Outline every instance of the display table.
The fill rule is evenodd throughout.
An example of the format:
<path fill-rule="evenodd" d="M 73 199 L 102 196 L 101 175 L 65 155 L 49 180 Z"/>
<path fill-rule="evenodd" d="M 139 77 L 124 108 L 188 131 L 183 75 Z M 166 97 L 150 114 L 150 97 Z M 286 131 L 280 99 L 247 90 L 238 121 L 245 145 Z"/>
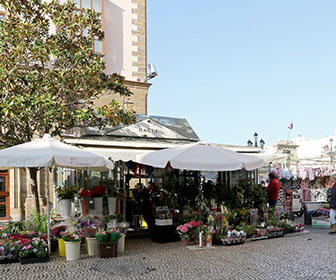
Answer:
<path fill-rule="evenodd" d="M 161 243 L 174 242 L 180 239 L 178 237 L 176 234 L 176 227 L 172 225 L 164 225 L 160 226 L 156 225 L 152 228 L 151 237 L 151 241 Z"/>

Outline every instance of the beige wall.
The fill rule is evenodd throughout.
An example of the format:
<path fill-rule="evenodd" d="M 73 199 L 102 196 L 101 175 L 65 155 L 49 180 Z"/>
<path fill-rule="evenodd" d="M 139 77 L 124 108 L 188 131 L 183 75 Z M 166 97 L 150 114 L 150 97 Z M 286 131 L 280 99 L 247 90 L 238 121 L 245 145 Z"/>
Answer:
<path fill-rule="evenodd" d="M 102 105 L 110 103 L 112 99 L 114 99 L 118 101 L 120 105 L 126 109 L 131 109 L 131 108 L 126 108 L 126 105 L 127 106 L 125 102 L 129 100 L 133 102 L 133 108 L 132 108 L 137 114 L 147 114 L 147 100 L 148 90 L 151 84 L 147 83 L 143 83 L 130 81 L 126 81 L 125 83 L 134 94 L 129 97 L 121 96 L 117 94 L 110 92 L 105 93 L 105 94 L 98 99 L 95 103 L 96 106 L 102 106 Z"/>

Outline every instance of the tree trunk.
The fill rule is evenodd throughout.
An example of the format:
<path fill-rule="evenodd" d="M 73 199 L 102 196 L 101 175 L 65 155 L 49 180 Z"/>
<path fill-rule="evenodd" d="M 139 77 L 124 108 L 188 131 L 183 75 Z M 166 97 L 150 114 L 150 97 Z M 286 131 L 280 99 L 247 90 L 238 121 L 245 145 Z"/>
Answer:
<path fill-rule="evenodd" d="M 34 194 L 35 200 L 35 206 L 38 212 L 40 213 L 40 208 L 39 197 L 37 181 L 37 176 L 38 168 L 28 168 L 30 176 L 30 185 L 33 196 Z"/>

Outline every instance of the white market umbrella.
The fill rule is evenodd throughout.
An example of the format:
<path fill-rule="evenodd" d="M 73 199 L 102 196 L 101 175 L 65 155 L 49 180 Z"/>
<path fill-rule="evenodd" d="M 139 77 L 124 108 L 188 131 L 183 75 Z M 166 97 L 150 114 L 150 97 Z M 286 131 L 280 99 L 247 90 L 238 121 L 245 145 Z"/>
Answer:
<path fill-rule="evenodd" d="M 256 157 L 242 154 L 219 147 L 204 143 L 196 143 L 160 150 L 138 155 L 136 157 L 136 162 L 143 164 L 161 168 L 167 167 L 166 166 L 169 162 L 171 167 L 175 169 L 201 171 L 230 171 L 242 169 L 251 170 L 259 168 L 265 165 L 264 160 Z"/>
<path fill-rule="evenodd" d="M 185 145 L 161 150 L 139 155 L 136 156 L 136 162 L 143 164 L 161 168 L 165 168 L 169 162 L 172 168 L 184 170 L 205 171 L 228 171 L 239 170 L 244 168 L 247 170 L 251 170 L 259 168 L 265 165 L 264 160 L 253 156 L 245 155 L 219 147 L 204 143 L 198 143 Z M 202 246 L 201 219 L 201 211 L 199 211 L 200 219 L 200 247 Z"/>
<path fill-rule="evenodd" d="M 104 170 L 113 169 L 113 163 L 103 157 L 80 148 L 63 143 L 55 139 L 52 139 L 50 135 L 45 134 L 43 138 L 26 143 L 7 148 L 0 151 L 0 166 L 4 168 L 32 168 L 43 167 L 47 168 L 52 166 L 56 166 L 74 169 L 86 169 L 88 168 L 96 170 Z M 46 169 L 47 195 L 47 205 L 48 207 L 47 212 L 48 218 L 47 229 L 49 254 L 50 252 L 50 210 L 49 175 L 49 171 Z"/>

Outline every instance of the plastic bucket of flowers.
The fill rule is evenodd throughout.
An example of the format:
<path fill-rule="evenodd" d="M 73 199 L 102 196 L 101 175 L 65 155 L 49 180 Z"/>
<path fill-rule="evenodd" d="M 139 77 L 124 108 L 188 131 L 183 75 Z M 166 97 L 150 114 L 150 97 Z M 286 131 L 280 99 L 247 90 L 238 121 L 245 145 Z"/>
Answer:
<path fill-rule="evenodd" d="M 63 239 L 65 244 L 66 258 L 67 261 L 71 261 L 78 260 L 80 256 L 80 249 L 81 239 L 83 235 L 82 231 L 77 228 L 73 227 L 69 227 L 67 230 L 61 233 Z"/>
<path fill-rule="evenodd" d="M 57 225 L 59 226 L 54 226 L 51 230 L 51 236 L 56 239 L 58 240 L 58 242 L 59 256 L 64 257 L 65 257 L 65 246 L 64 241 L 62 237 L 61 232 L 65 231 L 66 227 L 65 225 Z"/>
<path fill-rule="evenodd" d="M 98 215 L 102 215 L 103 211 L 103 194 L 105 193 L 106 187 L 101 185 L 97 186 L 95 186 L 91 191 L 92 196 L 94 201 L 95 210 L 95 214 Z"/>
<path fill-rule="evenodd" d="M 97 232 L 97 228 L 93 225 L 90 226 L 85 228 L 84 230 L 86 237 L 87 247 L 88 255 L 91 256 L 99 256 L 98 247 L 98 243 L 97 239 L 95 235 Z"/>

